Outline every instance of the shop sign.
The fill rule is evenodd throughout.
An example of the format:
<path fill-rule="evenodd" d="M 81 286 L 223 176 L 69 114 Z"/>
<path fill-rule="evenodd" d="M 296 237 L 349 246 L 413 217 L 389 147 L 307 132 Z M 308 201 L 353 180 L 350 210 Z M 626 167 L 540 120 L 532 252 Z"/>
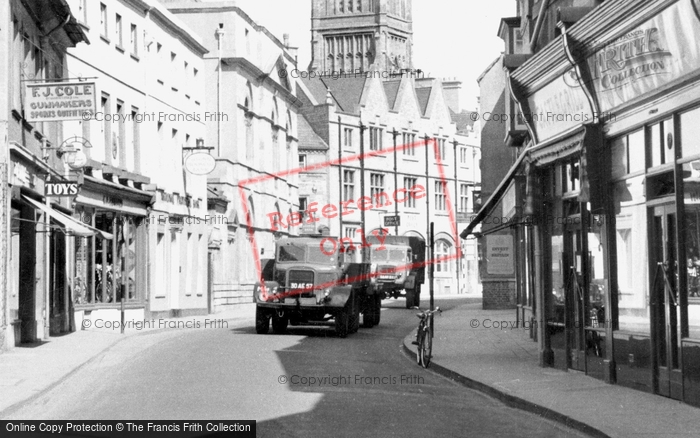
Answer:
<path fill-rule="evenodd" d="M 657 15 L 618 38 L 605 44 L 592 56 L 587 60 L 591 73 L 594 88 L 599 100 L 601 112 L 606 112 L 642 95 L 647 94 L 687 75 L 697 73 L 700 69 L 700 0 L 681 0 L 670 6 Z"/>
<path fill-rule="evenodd" d="M 77 196 L 79 191 L 79 187 L 77 182 L 45 182 L 45 196 L 52 197 Z"/>
<path fill-rule="evenodd" d="M 583 89 L 579 86 L 573 69 L 557 78 L 530 96 L 528 102 L 532 112 L 530 117 L 540 143 L 559 134 L 582 124 L 592 122 L 594 117 Z"/>
<path fill-rule="evenodd" d="M 185 161 L 185 166 L 186 170 L 192 174 L 197 175 L 206 175 L 212 172 L 216 166 L 216 162 L 213 156 L 207 153 L 198 152 L 200 153 L 194 153 L 188 156 Z"/>
<path fill-rule="evenodd" d="M 513 236 L 509 235 L 486 235 L 486 268 L 488 274 L 497 275 L 510 275 L 514 274 L 514 253 Z"/>
<path fill-rule="evenodd" d="M 95 82 L 28 83 L 28 81 L 25 85 L 25 112 L 27 120 L 31 122 L 84 120 L 85 114 L 94 114 L 96 110 Z"/>

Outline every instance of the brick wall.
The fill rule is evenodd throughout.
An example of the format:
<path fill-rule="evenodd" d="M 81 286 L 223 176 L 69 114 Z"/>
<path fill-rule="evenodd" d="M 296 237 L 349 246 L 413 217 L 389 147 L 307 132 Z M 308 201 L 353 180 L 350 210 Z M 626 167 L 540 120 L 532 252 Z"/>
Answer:
<path fill-rule="evenodd" d="M 483 309 L 512 309 L 516 308 L 516 285 L 514 281 L 483 281 L 483 296 L 482 303 Z"/>

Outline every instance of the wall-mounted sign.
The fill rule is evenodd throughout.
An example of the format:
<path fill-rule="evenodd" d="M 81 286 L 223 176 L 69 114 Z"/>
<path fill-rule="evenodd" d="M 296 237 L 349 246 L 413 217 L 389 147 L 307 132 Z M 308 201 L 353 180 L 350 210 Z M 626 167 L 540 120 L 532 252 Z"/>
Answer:
<path fill-rule="evenodd" d="M 84 113 L 94 114 L 96 110 L 95 82 L 62 82 L 60 83 L 25 83 L 25 109 L 26 119 L 31 122 L 78 120 L 84 120 Z"/>
<path fill-rule="evenodd" d="M 401 217 L 397 215 L 394 215 L 390 216 L 385 216 L 384 219 L 384 226 L 400 226 L 400 219 Z"/>
<path fill-rule="evenodd" d="M 188 156 L 185 161 L 185 166 L 186 170 L 192 174 L 197 175 L 204 175 L 208 174 L 212 172 L 216 166 L 216 162 L 213 156 L 208 153 L 198 152 L 199 153 L 194 153 Z"/>
<path fill-rule="evenodd" d="M 689 75 L 697 73 L 700 68 L 700 17 L 698 0 L 682 0 L 675 3 L 642 24 L 626 32 L 618 38 L 607 42 L 593 55 L 587 61 L 591 72 L 594 88 L 598 96 L 602 113 L 608 111 L 644 94 L 657 90 L 665 85 Z"/>
<path fill-rule="evenodd" d="M 514 253 L 513 236 L 509 235 L 486 235 L 486 264 L 488 274 L 499 275 L 510 275 L 514 274 Z"/>
<path fill-rule="evenodd" d="M 79 187 L 77 182 L 45 182 L 45 196 L 50 197 L 77 196 L 79 191 Z"/>

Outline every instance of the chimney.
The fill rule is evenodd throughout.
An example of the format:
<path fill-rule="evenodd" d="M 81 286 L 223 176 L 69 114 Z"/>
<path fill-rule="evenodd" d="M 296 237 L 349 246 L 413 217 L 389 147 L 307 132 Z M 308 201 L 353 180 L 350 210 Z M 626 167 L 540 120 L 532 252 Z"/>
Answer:
<path fill-rule="evenodd" d="M 459 94 L 461 89 L 461 81 L 459 81 L 455 78 L 451 78 L 442 80 L 443 92 L 445 101 L 448 106 L 452 111 L 456 113 L 460 113 L 461 111 L 459 98 Z"/>

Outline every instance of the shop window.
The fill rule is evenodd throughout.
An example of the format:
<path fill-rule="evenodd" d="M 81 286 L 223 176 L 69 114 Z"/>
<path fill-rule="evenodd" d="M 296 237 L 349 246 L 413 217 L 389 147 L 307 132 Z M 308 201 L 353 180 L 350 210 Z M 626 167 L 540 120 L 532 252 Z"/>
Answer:
<path fill-rule="evenodd" d="M 561 165 L 562 172 L 561 181 L 561 187 L 562 193 L 568 193 L 577 192 L 580 188 L 580 163 L 578 159 L 574 159 Z"/>
<path fill-rule="evenodd" d="M 619 329 L 635 332 L 649 334 L 649 307 L 647 263 L 647 209 L 645 204 L 644 175 L 614 183 L 613 194 L 613 199 L 616 217 L 615 222 L 615 233 L 617 253 L 617 295 L 619 314 Z"/>
<path fill-rule="evenodd" d="M 645 166 L 644 141 L 644 130 L 639 130 L 630 134 L 612 140 L 610 143 L 612 162 L 612 178 L 615 179 L 644 170 Z"/>
<path fill-rule="evenodd" d="M 673 120 L 668 119 L 655 124 L 647 128 L 647 132 L 649 136 L 649 142 L 651 163 L 649 167 L 654 167 L 674 162 L 674 147 Z"/>
<path fill-rule="evenodd" d="M 700 107 L 690 111 L 680 114 L 680 128 L 682 156 L 684 157 L 688 157 L 700 154 Z"/>
<path fill-rule="evenodd" d="M 128 301 L 136 301 L 141 299 L 138 288 L 139 280 L 145 277 L 145 268 L 142 257 L 144 241 L 143 228 L 139 219 L 129 216 L 121 216 L 112 212 L 96 211 L 89 209 L 83 209 L 76 213 L 77 219 L 113 235 L 113 239 L 105 239 L 100 236 L 86 237 L 75 237 L 74 245 L 73 300 L 76 305 L 89 305 L 112 304 L 120 302 L 123 297 Z"/>
<path fill-rule="evenodd" d="M 685 252 L 684 263 L 686 267 L 686 290 L 680 292 L 686 295 L 689 307 L 688 312 L 688 333 L 691 338 L 700 339 L 700 159 L 684 164 L 682 168 L 683 180 L 685 224 L 684 228 Z"/>

